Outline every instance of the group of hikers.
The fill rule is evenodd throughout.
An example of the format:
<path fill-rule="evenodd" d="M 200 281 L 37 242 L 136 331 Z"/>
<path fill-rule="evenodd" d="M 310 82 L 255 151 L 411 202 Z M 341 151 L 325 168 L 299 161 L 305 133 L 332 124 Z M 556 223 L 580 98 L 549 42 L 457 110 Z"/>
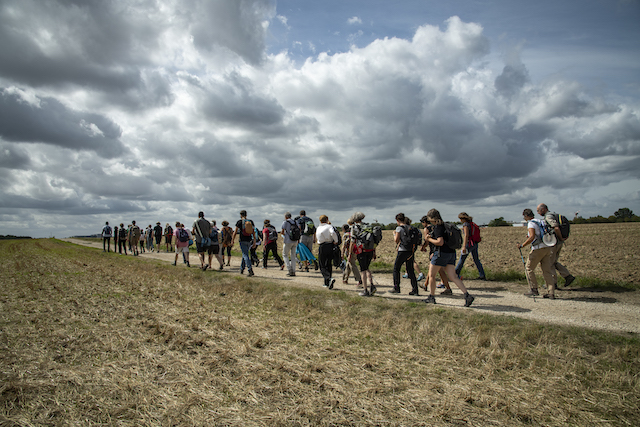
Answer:
<path fill-rule="evenodd" d="M 343 284 L 348 284 L 351 275 L 362 290 L 359 295 L 365 297 L 373 296 L 377 290 L 370 268 L 371 263 L 376 257 L 376 248 L 382 238 L 382 227 L 364 223 L 365 214 L 356 211 L 340 229 L 331 224 L 327 215 L 320 215 L 318 227 L 303 209 L 294 219 L 290 212 L 286 212 L 279 232 L 266 218 L 260 230 L 243 209 L 234 229 L 224 220 L 218 229 L 216 222 L 205 219 L 204 212 L 200 212 L 189 230 L 178 221 L 173 228 L 167 223 L 163 229 L 160 222 L 143 230 L 133 221 L 126 228 L 123 223 L 111 229 L 107 221 L 102 232 L 104 251 L 110 251 L 111 236 L 115 237 L 114 252 L 136 255 L 146 251 L 159 251 L 163 235 L 166 252 L 175 251 L 174 267 L 181 253 L 186 266 L 190 268 L 189 247 L 195 244 L 202 271 L 210 269 L 215 255 L 219 270 L 230 265 L 231 251 L 237 237 L 242 255 L 240 274 L 246 269 L 249 276 L 254 276 L 253 267 L 261 265 L 266 270 L 270 253 L 281 270 L 287 269 L 287 276 L 296 276 L 296 269 L 308 271 L 311 265 L 322 274 L 324 288 L 333 289 L 336 280 L 333 276 L 333 267 L 341 268 Z M 412 226 L 411 219 L 400 213 L 395 216 L 397 225 L 393 234 L 397 253 L 393 270 L 393 287 L 389 293 L 400 293 L 402 266 L 411 284 L 409 295 L 419 296 L 419 287 L 428 292 L 426 303 L 435 304 L 436 286 L 444 288 L 441 295 L 453 294 L 449 283 L 453 282 L 463 294 L 465 307 L 470 307 L 475 298 L 467 290 L 460 276 L 466 258 L 471 255 L 477 268 L 480 280 L 487 280 L 478 253 L 478 246 L 481 241 L 480 228 L 466 212 L 458 214 L 462 230 L 452 223 L 444 222 L 438 210 L 432 208 L 420 221 L 422 230 Z M 563 243 L 568 237 L 568 223 L 563 216 L 550 212 L 545 204 L 539 204 L 537 211 L 544 219 L 537 221 L 529 208 L 522 213 L 527 221 L 528 239 L 518 248 L 531 244 L 531 251 L 524 267 L 530 289 L 525 295 L 534 297 L 539 295 L 537 280 L 534 271 L 537 265 L 541 266 L 547 289 L 544 297 L 554 299 L 557 286 L 556 268 L 564 279 L 566 287 L 575 279 L 558 260 Z M 415 255 L 418 250 L 429 253 L 429 270 L 426 276 L 420 270 Z M 283 257 L 278 256 L 277 241 L 283 235 Z M 260 245 L 263 249 L 262 260 L 257 257 L 256 250 Z M 314 256 L 313 245 L 318 244 L 318 257 Z M 460 250 L 460 257 L 456 264 L 456 250 Z M 436 278 L 439 274 L 442 284 L 436 285 Z"/>

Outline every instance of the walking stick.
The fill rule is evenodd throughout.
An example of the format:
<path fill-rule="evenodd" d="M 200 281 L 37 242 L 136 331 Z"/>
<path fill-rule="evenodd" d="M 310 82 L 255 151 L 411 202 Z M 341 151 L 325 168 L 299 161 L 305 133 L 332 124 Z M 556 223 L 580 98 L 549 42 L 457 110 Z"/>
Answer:
<path fill-rule="evenodd" d="M 526 267 L 526 263 L 520 247 L 519 246 L 519 250 L 521 257 L 521 258 L 525 271 L 525 275 L 530 289 L 532 289 L 528 273 Z M 532 295 L 534 301 L 535 303 L 535 295 Z"/>

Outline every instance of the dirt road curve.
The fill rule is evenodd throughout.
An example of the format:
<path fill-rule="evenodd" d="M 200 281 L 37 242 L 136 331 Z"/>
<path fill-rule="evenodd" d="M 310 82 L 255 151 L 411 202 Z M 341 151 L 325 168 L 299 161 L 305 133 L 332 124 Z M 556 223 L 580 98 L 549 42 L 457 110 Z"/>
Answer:
<path fill-rule="evenodd" d="M 436 294 L 437 306 L 450 308 L 470 310 L 496 315 L 506 315 L 529 319 L 536 321 L 569 326 L 575 326 L 622 332 L 640 333 L 640 299 L 635 291 L 628 295 L 611 292 L 581 292 L 569 294 L 565 291 L 558 291 L 559 299 L 549 300 L 538 298 L 534 299 L 526 297 L 521 293 L 496 289 L 506 288 L 499 282 L 485 282 L 469 281 L 465 283 L 476 298 L 471 308 L 464 308 L 461 292 L 454 287 L 454 296 L 440 296 Z M 265 278 L 285 286 L 301 286 L 322 289 L 322 278 L 319 271 L 298 272 L 295 278 L 288 277 L 271 261 L 273 267 L 268 269 L 254 268 L 255 276 L 249 280 L 258 280 Z M 421 302 L 426 296 L 409 296 L 410 285 L 407 279 L 402 280 L 402 294 L 391 294 L 387 292 L 392 286 L 392 278 L 390 274 L 375 274 L 374 279 L 378 288 L 377 297 L 400 299 Z M 140 255 L 140 259 L 151 258 L 173 263 L 174 254 L 162 252 L 147 252 Z M 355 293 L 359 292 L 354 284 L 344 285 L 340 277 L 334 273 L 336 279 L 335 290 Z M 224 274 L 239 274 L 240 259 L 234 256 L 230 267 L 225 267 Z M 72 239 L 62 239 L 71 243 L 102 249 L 101 243 Z M 191 269 L 200 265 L 198 258 L 191 253 Z M 187 268 L 183 263 L 175 268 Z M 210 274 L 219 274 L 213 270 Z"/>

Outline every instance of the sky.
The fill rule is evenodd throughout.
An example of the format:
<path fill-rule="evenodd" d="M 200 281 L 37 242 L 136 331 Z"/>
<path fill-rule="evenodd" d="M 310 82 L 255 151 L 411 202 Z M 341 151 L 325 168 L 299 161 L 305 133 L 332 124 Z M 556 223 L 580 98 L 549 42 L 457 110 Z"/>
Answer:
<path fill-rule="evenodd" d="M 192 223 L 200 210 L 211 220 L 235 222 L 243 208 L 257 224 L 268 218 L 279 226 L 286 210 L 296 215 L 302 208 L 314 219 L 325 213 L 334 224 L 343 224 L 354 211 L 363 211 L 368 222 L 392 223 L 400 211 L 417 222 L 431 207 L 439 210 L 446 221 L 465 211 L 480 225 L 498 217 L 520 222 L 522 210 L 543 202 L 566 217 L 608 215 L 625 206 L 640 214 L 640 0 L 581 0 L 524 2 L 509 0 L 339 0 L 47 0 L 0 0 L 0 234 L 59 237 L 99 233 L 106 220 L 113 224 Z"/>

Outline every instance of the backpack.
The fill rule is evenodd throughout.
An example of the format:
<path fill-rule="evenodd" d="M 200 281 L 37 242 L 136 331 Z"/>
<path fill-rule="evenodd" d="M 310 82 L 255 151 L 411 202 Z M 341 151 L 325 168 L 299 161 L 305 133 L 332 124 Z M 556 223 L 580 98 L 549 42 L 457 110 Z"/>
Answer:
<path fill-rule="evenodd" d="M 382 239 L 382 230 L 380 226 L 374 226 L 365 223 L 361 223 L 360 225 L 354 227 L 355 231 L 356 242 L 361 245 L 364 250 L 373 250 Z"/>
<path fill-rule="evenodd" d="M 105 234 L 110 235 L 112 234 L 112 230 L 110 226 L 106 225 L 108 226 L 105 226 L 104 230 Z"/>
<path fill-rule="evenodd" d="M 134 225 L 131 229 L 131 233 L 134 238 L 139 238 L 141 234 L 141 232 L 140 228 L 136 225 Z"/>
<path fill-rule="evenodd" d="M 338 229 L 334 226 L 333 227 L 333 228 L 338 238 L 338 242 L 337 244 L 338 246 L 342 245 L 342 237 Z"/>
<path fill-rule="evenodd" d="M 126 240 L 127 238 L 127 231 L 123 226 L 119 231 L 119 236 L 118 236 L 120 240 Z"/>
<path fill-rule="evenodd" d="M 570 224 L 568 219 L 564 216 L 560 214 L 553 214 L 557 222 L 558 222 L 562 238 L 566 240 L 569 236 L 570 232 Z"/>
<path fill-rule="evenodd" d="M 254 234 L 254 228 L 253 224 L 251 220 L 245 219 L 243 222 L 242 234 L 246 237 L 251 236 Z"/>
<path fill-rule="evenodd" d="M 183 242 L 188 242 L 189 240 L 189 235 L 186 230 L 185 230 L 181 228 L 179 229 L 178 230 L 178 241 Z"/>
<path fill-rule="evenodd" d="M 290 240 L 295 241 L 296 241 L 300 240 L 301 236 L 301 230 L 297 223 L 294 221 L 288 221 L 290 225 L 289 234 L 288 232 Z"/>
<path fill-rule="evenodd" d="M 303 217 L 305 218 L 301 218 L 301 223 L 303 230 L 303 234 L 307 236 L 310 236 L 315 234 L 316 228 L 314 223 L 312 219 L 307 217 Z"/>
<path fill-rule="evenodd" d="M 231 228 L 227 226 L 224 226 L 222 230 L 223 241 L 222 242 L 224 246 L 228 246 L 231 244 L 233 236 L 231 232 Z"/>
<path fill-rule="evenodd" d="M 219 233 L 217 229 L 212 227 L 211 230 L 209 237 L 211 241 L 211 245 L 215 246 L 219 245 Z"/>
<path fill-rule="evenodd" d="M 278 239 L 278 235 L 277 231 L 275 227 L 271 225 L 269 225 L 268 227 L 267 225 L 268 235 L 268 239 L 271 241 L 277 241 Z"/>
<path fill-rule="evenodd" d="M 470 234 L 470 245 L 473 245 L 478 243 L 482 241 L 481 240 L 480 229 L 478 225 L 473 222 L 470 222 L 469 230 Z"/>
<path fill-rule="evenodd" d="M 531 245 L 539 245 L 541 244 L 547 246 L 554 246 L 556 243 L 555 232 L 553 228 L 549 225 L 547 221 L 543 220 L 533 219 L 532 222 L 538 225 L 541 234 L 538 238 L 537 234 Z M 547 243 L 543 240 L 545 240 L 545 236 L 550 236 L 552 243 Z"/>
<path fill-rule="evenodd" d="M 462 248 L 463 240 L 462 232 L 460 230 L 455 224 L 448 222 L 444 222 L 445 232 L 445 244 L 451 249 L 457 250 Z"/>
<path fill-rule="evenodd" d="M 166 228 L 165 235 L 173 235 L 173 228 L 170 226 L 169 226 Z"/>

